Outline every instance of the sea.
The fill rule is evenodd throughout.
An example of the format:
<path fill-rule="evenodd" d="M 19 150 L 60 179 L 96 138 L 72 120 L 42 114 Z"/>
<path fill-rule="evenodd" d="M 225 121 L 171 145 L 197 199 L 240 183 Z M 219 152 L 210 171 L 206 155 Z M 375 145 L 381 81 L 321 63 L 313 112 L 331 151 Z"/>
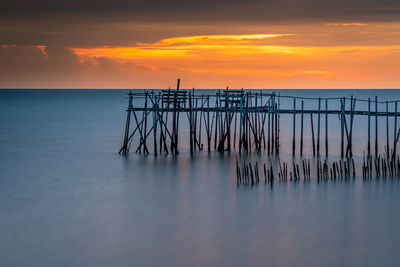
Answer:
<path fill-rule="evenodd" d="M 378 177 L 362 178 L 361 167 L 366 149 L 368 130 L 367 116 L 356 116 L 352 130 L 354 157 L 358 172 L 355 178 L 319 181 L 313 166 L 310 181 L 265 183 L 262 173 L 260 184 L 237 185 L 236 158 L 262 164 L 271 160 L 264 149 L 261 153 L 239 153 L 234 148 L 231 152 L 197 151 L 191 156 L 188 145 L 187 124 L 181 115 L 180 155 L 147 155 L 135 153 L 138 139 L 134 139 L 128 157 L 118 154 L 124 138 L 128 90 L 0 90 L 0 266 L 266 266 L 400 266 L 400 178 Z M 333 99 L 354 96 L 357 100 L 355 110 L 365 110 L 371 97 L 371 110 L 375 111 L 375 95 L 379 100 L 378 110 L 386 111 L 385 101 L 400 100 L 400 90 L 263 90 L 268 93 L 274 91 L 282 96 L 295 96 L 307 98 L 329 97 Z M 296 155 L 292 156 L 292 113 L 281 117 L 280 132 L 280 160 L 290 162 L 299 158 L 300 115 L 296 115 Z M 371 122 L 371 145 L 374 154 L 375 139 L 379 141 L 379 154 L 383 154 L 387 139 L 386 127 L 388 123 L 390 147 L 396 132 L 394 118 L 379 117 L 377 128 L 373 116 Z M 340 120 L 337 115 L 329 115 L 329 161 L 340 160 Z M 304 158 L 310 159 L 314 167 L 316 160 L 312 153 L 310 119 L 308 114 L 304 119 Z M 321 157 L 325 158 L 325 101 L 321 103 Z M 293 106 L 293 100 L 289 98 L 281 102 L 281 108 Z M 305 108 L 316 108 L 318 101 L 314 99 L 307 102 Z M 330 107 L 340 108 L 339 100 L 329 100 Z M 390 101 L 388 109 L 393 110 L 395 103 Z M 314 131 L 317 126 L 317 117 L 314 117 Z M 196 90 L 205 94 L 213 91 Z M 375 126 L 379 137 L 375 138 Z"/>

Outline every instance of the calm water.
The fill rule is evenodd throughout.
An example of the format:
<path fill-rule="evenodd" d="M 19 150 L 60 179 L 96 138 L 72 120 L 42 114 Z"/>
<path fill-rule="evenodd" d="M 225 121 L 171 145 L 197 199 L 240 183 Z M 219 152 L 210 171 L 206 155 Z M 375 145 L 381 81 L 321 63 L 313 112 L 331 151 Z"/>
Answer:
<path fill-rule="evenodd" d="M 122 142 L 125 121 L 126 91 L 120 90 L 22 90 L 2 90 L 0 97 L 0 266 L 323 266 L 400 266 L 400 181 L 392 179 L 364 181 L 360 178 L 346 182 L 317 183 L 314 176 L 309 184 L 299 183 L 275 184 L 272 188 L 263 184 L 253 187 L 237 187 L 235 175 L 235 153 L 227 154 L 201 152 L 191 157 L 183 146 L 181 155 L 175 158 L 171 156 L 144 156 L 131 153 L 127 159 L 117 154 Z M 281 94 L 309 96 L 356 96 L 362 98 L 378 95 L 380 100 L 400 99 L 400 91 L 344 90 L 290 90 Z M 366 141 L 366 119 L 355 121 L 354 147 L 358 166 Z M 281 157 L 289 161 L 292 157 L 285 152 L 291 149 L 291 129 L 289 118 L 282 117 Z M 339 154 L 338 117 L 332 117 L 329 131 L 331 159 Z M 385 122 L 383 118 L 379 128 L 380 142 L 385 142 Z M 266 157 L 265 153 L 261 155 L 251 155 L 252 159 L 263 161 Z M 311 152 L 308 134 L 305 141 L 306 154 Z"/>

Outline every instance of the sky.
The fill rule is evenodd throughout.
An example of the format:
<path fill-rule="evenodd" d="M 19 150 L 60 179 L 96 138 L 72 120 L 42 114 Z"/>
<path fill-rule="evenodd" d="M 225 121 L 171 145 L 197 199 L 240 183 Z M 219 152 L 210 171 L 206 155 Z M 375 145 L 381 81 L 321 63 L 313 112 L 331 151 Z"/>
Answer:
<path fill-rule="evenodd" d="M 400 88 L 400 1 L 396 0 L 272 0 L 205 0 L 201 1 L 187 0 L 150 0 L 144 1 L 110 0 L 36 0 L 0 0 L 0 88 L 167 88 L 176 86 L 176 79 L 181 78 L 181 88 L 272 88 Z"/>

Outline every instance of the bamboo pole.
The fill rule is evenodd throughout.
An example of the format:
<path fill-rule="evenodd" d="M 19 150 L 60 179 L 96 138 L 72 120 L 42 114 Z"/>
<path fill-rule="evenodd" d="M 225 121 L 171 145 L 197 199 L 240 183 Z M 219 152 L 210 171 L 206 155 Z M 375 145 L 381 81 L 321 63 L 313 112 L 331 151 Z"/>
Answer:
<path fill-rule="evenodd" d="M 296 98 L 293 98 L 293 128 L 292 145 L 292 154 L 294 157 L 295 153 L 295 133 L 296 117 Z"/>
<path fill-rule="evenodd" d="M 300 155 L 303 155 L 303 121 L 304 105 L 304 100 L 302 100 L 301 105 L 301 132 L 300 147 Z"/>
<path fill-rule="evenodd" d="M 325 99 L 325 153 L 327 157 L 328 155 L 328 99 Z"/>
<path fill-rule="evenodd" d="M 378 99 L 376 95 L 375 97 L 375 113 L 376 111 L 375 116 L 375 157 L 378 157 Z"/>
<path fill-rule="evenodd" d="M 320 120 L 321 104 L 321 99 L 319 96 L 318 101 L 318 117 L 317 134 L 317 154 L 319 157 L 320 153 Z"/>

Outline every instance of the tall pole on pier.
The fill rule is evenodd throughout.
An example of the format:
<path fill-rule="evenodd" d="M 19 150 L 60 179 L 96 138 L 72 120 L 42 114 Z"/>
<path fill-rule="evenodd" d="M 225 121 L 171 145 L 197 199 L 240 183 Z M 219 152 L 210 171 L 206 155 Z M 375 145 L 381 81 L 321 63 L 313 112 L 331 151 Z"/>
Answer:
<path fill-rule="evenodd" d="M 267 139 L 268 154 L 270 154 L 270 108 L 271 100 L 269 100 L 268 105 L 268 119 L 267 128 L 268 132 L 267 137 L 268 141 Z"/>
<path fill-rule="evenodd" d="M 304 100 L 302 100 L 301 105 L 301 132 L 300 147 L 300 155 L 304 154 L 303 153 L 303 121 L 304 105 Z"/>
<path fill-rule="evenodd" d="M 328 156 L 328 99 L 325 99 L 325 148 L 326 156 Z"/>
<path fill-rule="evenodd" d="M 295 133 L 296 117 L 296 98 L 294 98 L 293 101 L 293 135 L 292 139 L 293 137 L 292 148 L 292 154 L 294 157 L 295 153 Z"/>
<path fill-rule="evenodd" d="M 397 128 L 397 100 L 395 103 L 395 107 L 394 124 L 394 135 L 393 152 L 393 160 L 397 159 L 396 158 L 396 148 L 397 144 L 396 146 L 397 140 L 396 136 Z"/>
<path fill-rule="evenodd" d="M 370 130 L 371 121 L 370 123 L 371 119 L 371 98 L 368 98 L 368 156 L 372 155 L 371 154 L 370 136 L 370 131 L 371 129 Z"/>
<path fill-rule="evenodd" d="M 123 147 L 122 151 L 123 155 L 127 155 L 128 151 L 129 133 L 130 123 L 131 111 L 133 107 L 132 105 L 133 95 L 131 91 L 128 93 L 129 99 L 127 111 L 127 116 L 125 128 L 125 133 L 124 138 Z"/>
<path fill-rule="evenodd" d="M 389 157 L 389 124 L 388 107 L 388 101 L 386 101 L 386 155 L 388 159 Z M 397 133 L 394 133 L 394 137 L 395 135 Z"/>
<path fill-rule="evenodd" d="M 344 112 L 345 104 L 344 100 L 346 100 L 342 98 L 341 103 L 341 157 L 345 156 L 344 155 Z"/>
<path fill-rule="evenodd" d="M 375 98 L 375 113 L 376 111 L 375 116 L 375 157 L 379 156 L 378 155 L 378 99 L 376 95 Z"/>
<path fill-rule="evenodd" d="M 321 103 L 321 99 L 319 96 L 318 103 L 318 124 L 317 128 L 318 126 L 317 133 L 317 154 L 319 157 L 320 153 L 320 119 Z"/>

